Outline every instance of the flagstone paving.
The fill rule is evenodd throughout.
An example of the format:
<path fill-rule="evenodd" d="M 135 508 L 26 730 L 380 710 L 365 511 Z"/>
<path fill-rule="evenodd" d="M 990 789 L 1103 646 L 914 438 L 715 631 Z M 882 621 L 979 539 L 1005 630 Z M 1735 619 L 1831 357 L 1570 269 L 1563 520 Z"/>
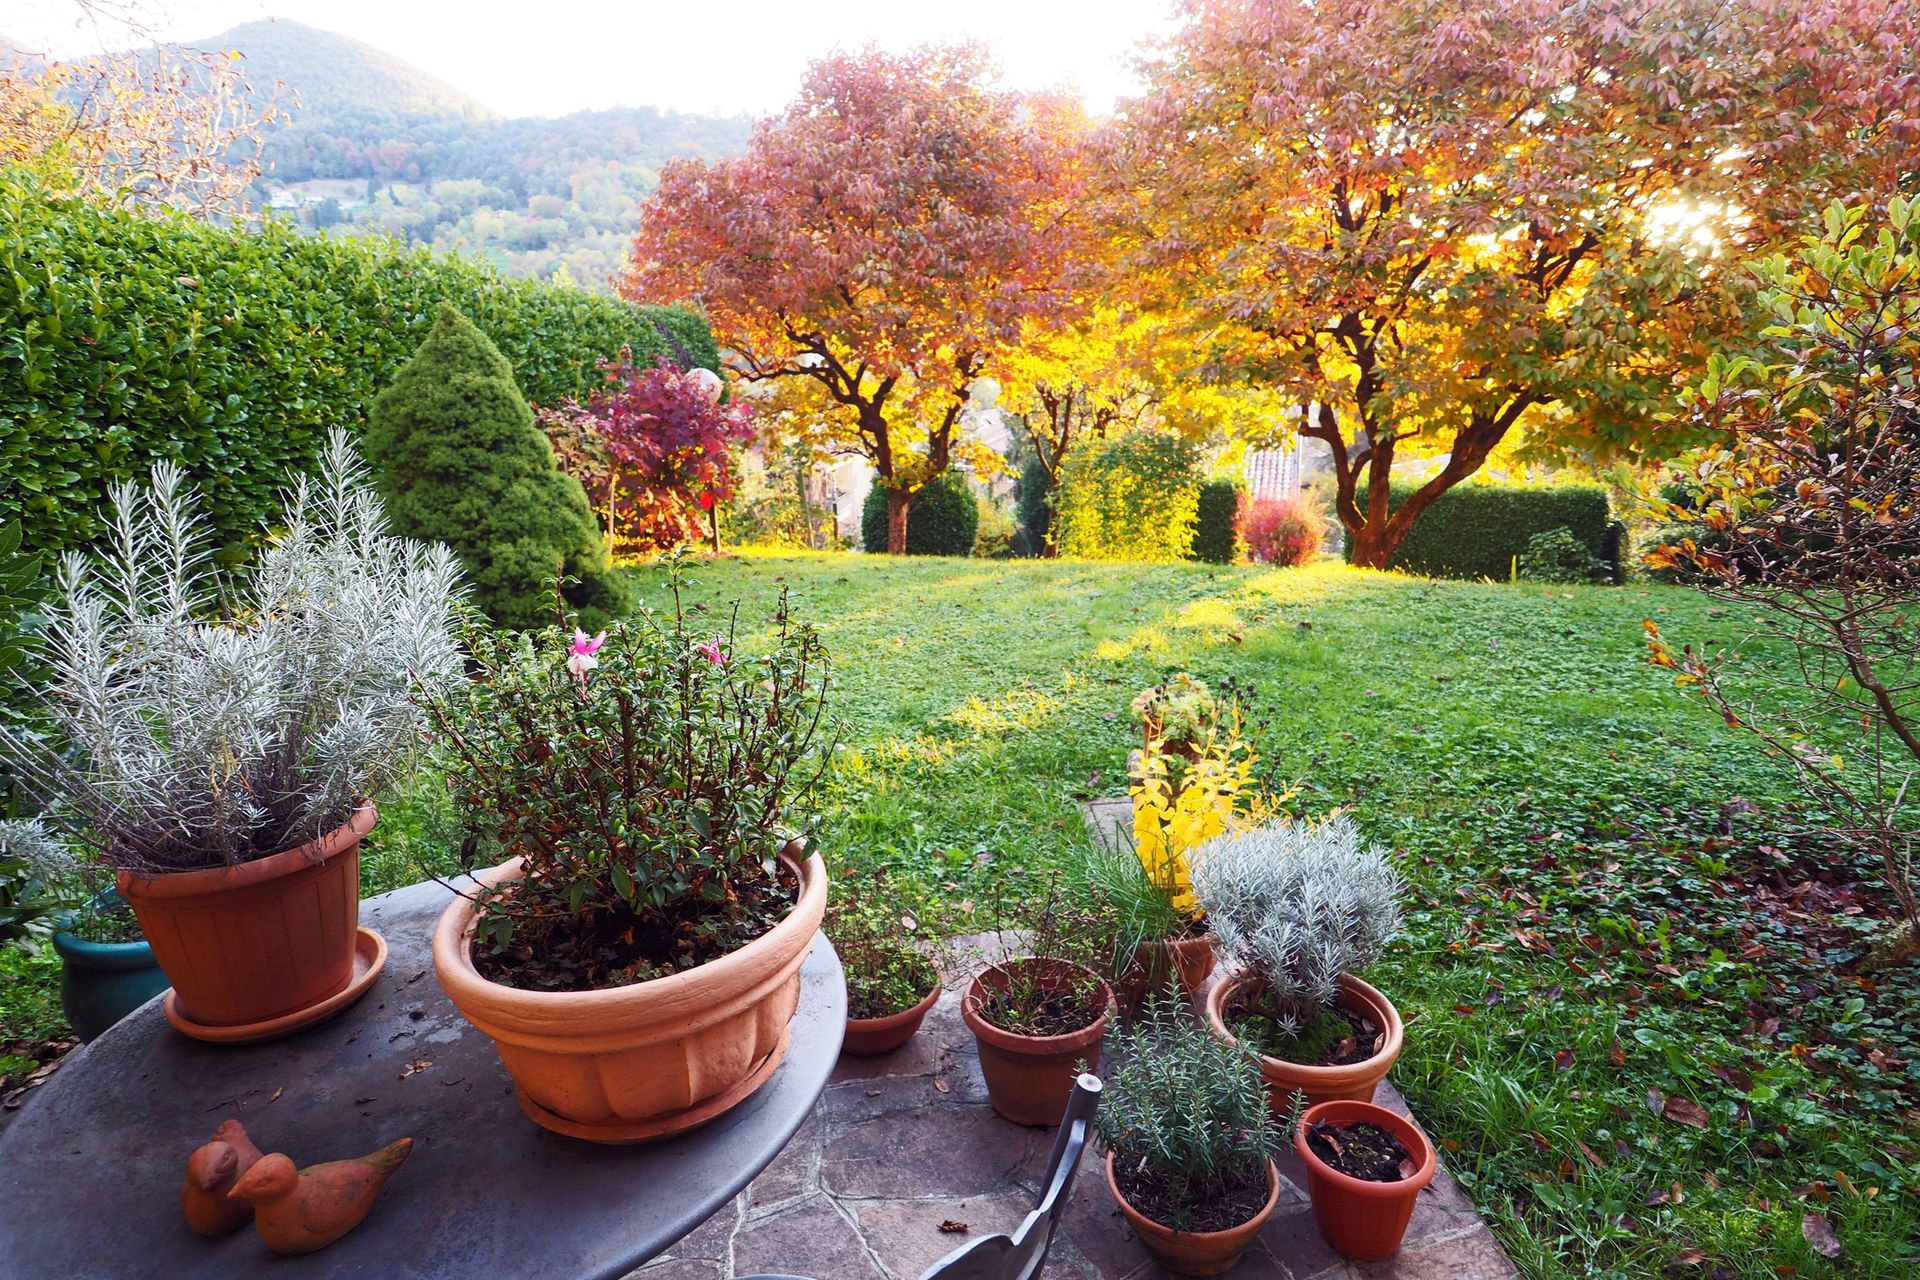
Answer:
<path fill-rule="evenodd" d="M 874 1059 L 843 1058 L 818 1107 L 780 1157 L 735 1202 L 630 1280 L 726 1280 L 759 1272 L 791 1273 L 823 1280 L 914 1280 L 928 1265 L 972 1237 L 1014 1229 L 1034 1202 L 1054 1134 L 1009 1124 L 990 1111 L 972 1037 L 959 1017 L 956 978 L 915 1040 L 892 1055 Z M 1445 1168 L 1421 1194 L 1402 1252 L 1384 1263 L 1353 1264 L 1324 1246 L 1314 1225 L 1298 1162 L 1289 1149 L 1280 1162 L 1283 1181 L 1280 1209 L 1233 1275 L 1248 1280 L 1501 1280 L 1518 1275 Z M 1147 1280 L 1169 1274 L 1149 1260 L 1113 1204 L 1094 1152 L 1085 1160 L 1045 1275 L 1053 1280 Z M 993 950 L 992 935 L 956 940 L 956 972 L 967 973 Z M 1376 1101 L 1404 1113 L 1399 1094 L 1384 1086 Z"/>

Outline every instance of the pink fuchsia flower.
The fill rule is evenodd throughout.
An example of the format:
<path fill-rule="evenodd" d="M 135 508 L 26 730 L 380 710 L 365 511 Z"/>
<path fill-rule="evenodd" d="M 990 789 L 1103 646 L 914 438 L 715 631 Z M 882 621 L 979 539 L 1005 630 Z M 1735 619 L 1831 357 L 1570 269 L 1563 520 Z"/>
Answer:
<path fill-rule="evenodd" d="M 583 631 L 576 628 L 566 664 L 568 671 L 580 678 L 598 665 L 597 653 L 605 642 L 606 634 L 604 630 L 591 638 Z"/>
<path fill-rule="evenodd" d="M 725 666 L 729 659 L 722 645 L 722 637 L 716 635 L 712 640 L 696 646 L 696 651 L 710 663 L 717 666 Z"/>

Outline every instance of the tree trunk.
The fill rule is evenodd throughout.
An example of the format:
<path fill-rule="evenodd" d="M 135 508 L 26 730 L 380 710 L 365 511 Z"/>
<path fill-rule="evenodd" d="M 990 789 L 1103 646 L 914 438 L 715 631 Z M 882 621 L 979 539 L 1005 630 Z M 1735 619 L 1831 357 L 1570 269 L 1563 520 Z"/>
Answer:
<path fill-rule="evenodd" d="M 903 489 L 889 486 L 887 490 L 888 520 L 887 553 L 891 555 L 906 555 L 906 545 L 909 510 L 913 495 Z"/>

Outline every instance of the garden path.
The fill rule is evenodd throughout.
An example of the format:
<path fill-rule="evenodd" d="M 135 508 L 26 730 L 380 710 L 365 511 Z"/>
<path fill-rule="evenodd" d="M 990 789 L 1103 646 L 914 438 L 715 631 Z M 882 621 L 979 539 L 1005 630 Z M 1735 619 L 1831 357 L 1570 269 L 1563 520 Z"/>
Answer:
<path fill-rule="evenodd" d="M 1011 1231 L 1032 1206 L 1052 1141 L 1052 1132 L 1013 1126 L 990 1111 L 972 1036 L 960 1019 L 956 976 L 920 1034 L 893 1055 L 869 1059 L 843 1057 L 818 1107 L 783 1153 L 738 1199 L 630 1280 L 726 1280 L 759 1272 L 791 1272 L 826 1280 L 914 1280 L 924 1268 L 974 1235 Z M 1404 1246 L 1395 1259 L 1373 1264 L 1350 1263 L 1321 1242 L 1305 1193 L 1303 1172 L 1290 1150 L 1283 1154 L 1281 1207 L 1233 1275 L 1244 1280 L 1502 1280 L 1518 1276 L 1469 1200 L 1444 1169 L 1420 1196 Z M 1092 1154 L 1081 1169 L 1059 1239 L 1046 1265 L 1048 1280 L 1154 1280 L 1167 1274 L 1148 1259 L 1115 1207 Z M 954 940 L 954 967 L 967 974 L 995 950 L 992 934 Z M 1376 1101 L 1404 1112 L 1400 1095 L 1384 1085 Z"/>

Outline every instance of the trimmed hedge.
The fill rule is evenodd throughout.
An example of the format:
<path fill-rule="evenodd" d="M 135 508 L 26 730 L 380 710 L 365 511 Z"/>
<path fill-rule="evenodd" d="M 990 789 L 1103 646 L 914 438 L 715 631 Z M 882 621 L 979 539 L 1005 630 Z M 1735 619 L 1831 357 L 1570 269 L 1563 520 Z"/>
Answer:
<path fill-rule="evenodd" d="M 1217 479 L 1204 482 L 1199 486 L 1191 557 L 1204 562 L 1230 564 L 1240 559 L 1245 549 L 1239 526 L 1239 514 L 1243 491 L 1240 485 L 1231 480 Z"/>
<path fill-rule="evenodd" d="M 570 288 L 504 278 L 488 265 L 378 241 L 300 237 L 279 223 L 244 231 L 48 198 L 29 178 L 0 175 L 0 399 L 0 524 L 19 519 L 29 548 L 52 553 L 93 540 L 110 483 L 145 475 L 155 460 L 173 459 L 193 477 L 228 560 L 244 557 L 255 531 L 279 511 L 278 493 L 294 475 L 315 467 L 330 427 L 360 428 L 372 399 L 406 364 L 434 324 L 439 302 L 450 302 L 494 338 L 530 400 L 550 404 L 600 385 L 596 363 L 628 345 L 643 362 L 661 354 L 717 367 L 718 351 L 703 319 L 682 309 L 640 308 Z"/>
<path fill-rule="evenodd" d="M 1168 432 L 1134 431 L 1082 443 L 1068 457 L 1054 499 L 1055 535 L 1061 555 L 1095 560 L 1180 561 L 1188 558 L 1192 550 L 1200 480 L 1200 445 Z"/>
<path fill-rule="evenodd" d="M 1488 484 L 1466 484 L 1450 489 L 1420 514 L 1389 562 L 1389 567 L 1427 576 L 1508 581 L 1513 577 L 1516 559 L 1526 554 L 1531 538 L 1561 527 L 1569 531 L 1604 565 L 1609 581 L 1621 582 L 1626 529 L 1612 514 L 1608 491 L 1599 485 L 1512 486 Z M 1396 510 L 1418 486 L 1397 482 L 1392 485 L 1391 507 Z M 1364 487 L 1357 496 L 1363 508 L 1367 500 Z"/>
<path fill-rule="evenodd" d="M 1023 553 L 1028 556 L 1043 556 L 1046 552 L 1052 515 L 1050 486 L 1045 468 L 1037 456 L 1029 456 L 1022 468 L 1018 483 L 1018 519 L 1024 544 Z"/>
<path fill-rule="evenodd" d="M 964 475 L 950 469 L 934 477 L 915 494 L 908 511 L 906 555 L 968 556 L 973 553 L 979 525 L 979 503 Z M 881 555 L 887 552 L 887 490 L 877 482 L 868 493 L 862 512 L 862 538 L 865 551 Z"/>

